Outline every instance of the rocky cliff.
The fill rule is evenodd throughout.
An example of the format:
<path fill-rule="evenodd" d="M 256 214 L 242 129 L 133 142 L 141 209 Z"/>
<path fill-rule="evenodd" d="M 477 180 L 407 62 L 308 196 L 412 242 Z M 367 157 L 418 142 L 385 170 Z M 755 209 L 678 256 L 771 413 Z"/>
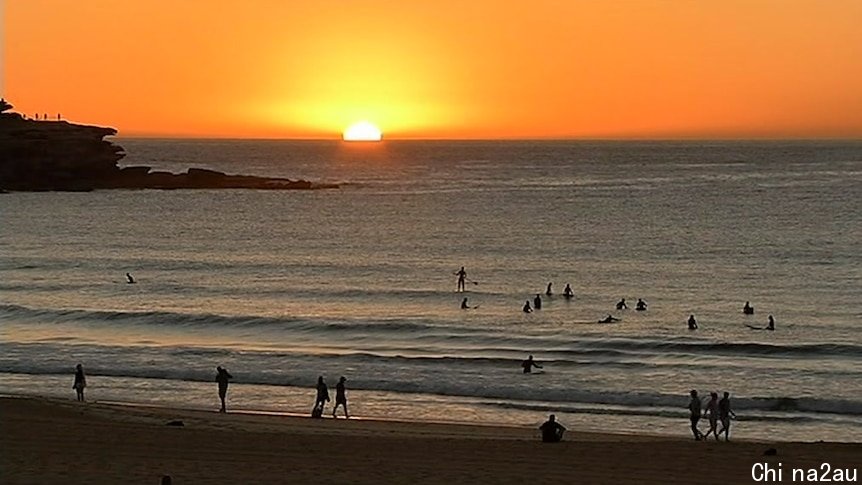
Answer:
<path fill-rule="evenodd" d="M 125 156 L 123 148 L 103 139 L 117 134 L 116 129 L 73 124 L 64 121 L 28 120 L 19 114 L 7 112 L 13 107 L 4 100 L 0 100 L 0 191 L 84 191 L 98 189 L 188 189 L 237 188 L 275 190 L 337 188 L 337 185 L 312 183 L 307 181 L 240 175 L 230 175 L 210 170 L 192 169 L 180 174 L 151 171 L 150 167 L 119 167 L 117 162 Z"/>

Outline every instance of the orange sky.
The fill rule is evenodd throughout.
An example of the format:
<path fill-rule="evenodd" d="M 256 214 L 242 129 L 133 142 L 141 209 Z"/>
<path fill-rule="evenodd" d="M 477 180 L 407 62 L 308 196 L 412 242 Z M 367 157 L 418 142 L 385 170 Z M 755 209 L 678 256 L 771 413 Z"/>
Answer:
<path fill-rule="evenodd" d="M 363 0 L 0 0 L 3 11 L 2 94 L 23 113 L 61 113 L 69 120 L 115 126 L 123 136 L 337 137 L 348 124 L 364 119 L 376 123 L 389 138 L 517 138 L 862 137 L 862 0 Z"/>

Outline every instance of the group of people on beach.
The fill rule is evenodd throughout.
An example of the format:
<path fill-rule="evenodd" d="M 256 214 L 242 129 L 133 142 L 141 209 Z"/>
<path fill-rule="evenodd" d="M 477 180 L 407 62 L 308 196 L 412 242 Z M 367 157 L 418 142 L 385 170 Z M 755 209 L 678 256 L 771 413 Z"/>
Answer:
<path fill-rule="evenodd" d="M 726 441 L 729 441 L 730 423 L 731 418 L 737 417 L 731 408 L 729 392 L 724 392 L 722 400 L 718 400 L 718 392 L 711 392 L 709 401 L 704 406 L 696 390 L 690 390 L 690 396 L 689 409 L 690 413 L 691 429 L 695 440 L 699 441 L 707 439 L 711 433 L 718 442 L 719 435 L 723 433 Z M 706 415 L 710 427 L 706 433 L 702 433 L 698 427 L 698 423 L 703 415 Z M 722 426 L 721 430 L 717 430 L 719 421 Z"/>

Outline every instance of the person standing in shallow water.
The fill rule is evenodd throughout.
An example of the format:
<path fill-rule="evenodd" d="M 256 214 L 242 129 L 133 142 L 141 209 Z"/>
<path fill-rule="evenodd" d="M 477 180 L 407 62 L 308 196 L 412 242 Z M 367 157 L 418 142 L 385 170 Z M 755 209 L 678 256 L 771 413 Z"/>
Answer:
<path fill-rule="evenodd" d="M 85 402 L 84 394 L 84 390 L 86 386 L 86 378 L 83 369 L 82 364 L 76 364 L 76 371 L 74 380 L 73 387 L 76 391 L 77 401 L 81 402 Z"/>
<path fill-rule="evenodd" d="M 542 369 L 542 367 L 534 361 L 533 355 L 529 355 L 528 359 L 522 362 L 523 373 L 527 374 L 531 372 L 533 367 L 538 369 Z"/>
<path fill-rule="evenodd" d="M 775 323 L 774 319 L 772 315 L 768 315 L 768 324 L 766 328 L 766 330 L 773 331 L 775 330 Z"/>
<path fill-rule="evenodd" d="M 463 265 L 458 272 L 453 273 L 458 276 L 457 283 L 457 292 L 464 292 L 465 288 L 466 276 L 467 274 Z"/>
<path fill-rule="evenodd" d="M 349 419 L 349 415 L 348 411 L 345 385 L 346 379 L 344 376 L 341 376 L 336 386 L 336 396 L 335 403 L 332 414 L 333 418 L 336 418 L 336 412 L 339 405 L 343 406 L 345 417 Z"/>
<path fill-rule="evenodd" d="M 535 310 L 538 310 L 542 308 L 542 302 L 541 295 L 537 293 L 533 301 L 533 306 Z"/>
<path fill-rule="evenodd" d="M 696 330 L 698 329 L 698 325 L 696 320 L 693 314 L 691 314 L 687 322 L 689 330 Z"/>
<path fill-rule="evenodd" d="M 567 283 L 564 289 L 563 294 L 566 299 L 570 299 L 573 298 L 574 294 L 572 288 L 571 290 L 570 284 Z"/>
<path fill-rule="evenodd" d="M 220 413 L 226 413 L 226 395 L 229 383 L 229 380 L 234 377 L 225 369 L 220 366 L 217 366 L 217 374 L 215 380 L 218 384 L 218 388 L 219 396 L 221 402 Z"/>
<path fill-rule="evenodd" d="M 691 398 L 688 406 L 690 413 L 691 429 L 695 440 L 699 441 L 703 439 L 703 435 L 699 430 L 697 426 L 701 416 L 701 403 L 696 390 L 690 390 L 690 396 Z"/>

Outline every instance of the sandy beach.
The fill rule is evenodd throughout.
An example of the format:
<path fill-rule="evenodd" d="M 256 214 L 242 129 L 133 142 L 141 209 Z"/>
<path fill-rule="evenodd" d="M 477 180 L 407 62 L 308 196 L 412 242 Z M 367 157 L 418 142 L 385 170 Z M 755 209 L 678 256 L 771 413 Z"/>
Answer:
<path fill-rule="evenodd" d="M 586 433 L 570 430 L 561 444 L 542 444 L 533 429 L 445 424 L 333 419 L 316 420 L 300 417 L 241 414 L 73 402 L 35 398 L 0 398 L 2 441 L 0 477 L 3 483 L 124 483 L 157 484 L 164 473 L 172 476 L 174 484 L 288 483 L 315 480 L 331 483 L 664 483 L 751 483 L 751 467 L 756 463 L 782 464 L 788 482 L 791 468 L 820 467 L 823 462 L 842 468 L 859 467 L 862 444 L 816 443 L 695 442 L 676 438 Z M 777 448 L 778 456 L 763 456 L 764 449 Z M 166 425 L 173 420 L 182 420 L 183 427 Z"/>

